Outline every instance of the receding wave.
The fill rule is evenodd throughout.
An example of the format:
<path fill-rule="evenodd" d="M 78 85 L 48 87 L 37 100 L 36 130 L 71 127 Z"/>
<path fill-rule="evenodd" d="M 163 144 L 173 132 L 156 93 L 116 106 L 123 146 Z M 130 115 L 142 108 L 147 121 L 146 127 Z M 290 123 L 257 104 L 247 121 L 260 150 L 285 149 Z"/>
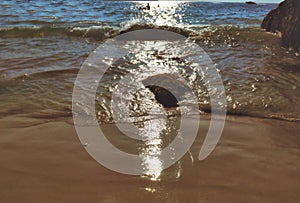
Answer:
<path fill-rule="evenodd" d="M 22 38 L 20 37 L 27 38 L 33 37 L 54 36 L 64 36 L 86 38 L 91 38 L 95 40 L 100 40 L 100 41 L 105 39 L 114 37 L 119 34 L 136 30 L 147 29 L 154 29 L 154 28 L 172 31 L 185 36 L 190 36 L 193 32 L 192 30 L 178 27 L 166 26 L 161 26 L 145 24 L 133 24 L 124 28 L 108 27 L 97 26 L 85 27 L 74 27 L 70 28 L 58 27 L 45 26 L 41 27 L 16 27 L 0 28 L 0 37 L 3 38 Z"/>
<path fill-rule="evenodd" d="M 112 28 L 93 27 L 87 28 L 83 28 L 77 27 L 73 28 L 69 28 L 53 27 L 44 26 L 42 27 L 22 27 L 4 28 L 0 29 L 0 37 L 5 38 L 16 38 L 20 37 L 27 38 L 33 37 L 54 36 L 69 36 L 76 37 L 93 38 L 97 40 L 103 40 L 103 39 L 112 37 L 118 34 L 120 32 L 119 31 Z"/>

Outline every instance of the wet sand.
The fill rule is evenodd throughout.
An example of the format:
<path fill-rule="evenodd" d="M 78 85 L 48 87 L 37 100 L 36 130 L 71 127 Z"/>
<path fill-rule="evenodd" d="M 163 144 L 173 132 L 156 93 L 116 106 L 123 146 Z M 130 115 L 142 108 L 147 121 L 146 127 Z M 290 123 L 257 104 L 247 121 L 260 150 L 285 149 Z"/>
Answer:
<path fill-rule="evenodd" d="M 105 168 L 93 160 L 84 149 L 79 141 L 73 126 L 64 121 L 56 122 L 40 123 L 31 121 L 32 126 L 16 124 L 24 121 L 15 119 L 16 126 L 6 124 L 13 122 L 14 118 L 0 120 L 0 202 L 298 202 L 300 198 L 300 127 L 299 123 L 283 121 L 229 116 L 227 120 L 223 134 L 217 147 L 209 157 L 203 161 L 196 160 L 209 122 L 208 120 L 202 119 L 198 137 L 191 149 L 191 156 L 188 152 L 179 163 L 164 171 L 160 181 L 153 181 L 137 176 L 122 175 Z M 110 125 L 105 125 L 106 132 L 114 133 Z M 180 177 L 173 176 L 174 172 L 180 173 Z"/>

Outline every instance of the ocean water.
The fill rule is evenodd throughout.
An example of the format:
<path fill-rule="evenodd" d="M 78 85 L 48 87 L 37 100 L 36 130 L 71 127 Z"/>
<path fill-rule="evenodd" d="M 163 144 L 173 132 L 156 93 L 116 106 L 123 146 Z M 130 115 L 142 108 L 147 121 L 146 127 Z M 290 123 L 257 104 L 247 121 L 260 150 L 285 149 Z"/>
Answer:
<path fill-rule="evenodd" d="M 142 11 L 138 9 L 145 2 L 117 2 L 92 0 L 78 1 L 42 1 L 18 0 L 11 1 L 5 0 L 0 2 L 0 99 L 0 118 L 13 117 L 37 119 L 47 121 L 71 118 L 72 114 L 71 101 L 74 82 L 81 65 L 91 52 L 101 44 L 121 33 L 125 33 L 136 30 L 153 28 L 166 30 L 178 33 L 192 40 L 205 50 L 216 66 L 222 78 L 224 84 L 227 102 L 227 113 L 242 116 L 249 116 L 292 121 L 299 121 L 300 117 L 300 84 L 300 59 L 294 52 L 280 46 L 280 37 L 267 33 L 260 29 L 260 24 L 265 15 L 278 5 L 270 4 L 247 5 L 243 3 L 172 2 L 150 2 L 151 11 Z M 152 61 L 158 62 L 172 63 L 174 69 L 185 70 L 188 64 L 181 65 L 180 60 L 172 60 L 181 56 L 172 55 L 165 46 L 160 54 L 145 49 L 142 56 L 152 56 L 140 58 L 133 56 L 126 56 L 123 62 L 119 62 L 111 67 L 106 74 L 106 79 L 99 85 L 96 106 L 99 121 L 106 123 L 113 122 L 109 106 L 114 85 L 125 73 L 133 71 Z M 208 91 L 201 82 L 191 82 L 192 89 L 197 93 L 199 109 L 202 114 L 210 114 L 210 103 Z M 147 97 L 145 87 L 140 96 L 135 97 L 136 102 L 142 104 L 141 96 Z M 136 115 L 137 119 L 143 119 L 143 112 Z M 132 61 L 141 60 L 140 64 L 132 65 Z M 188 80 L 191 73 L 187 72 L 183 76 Z"/>

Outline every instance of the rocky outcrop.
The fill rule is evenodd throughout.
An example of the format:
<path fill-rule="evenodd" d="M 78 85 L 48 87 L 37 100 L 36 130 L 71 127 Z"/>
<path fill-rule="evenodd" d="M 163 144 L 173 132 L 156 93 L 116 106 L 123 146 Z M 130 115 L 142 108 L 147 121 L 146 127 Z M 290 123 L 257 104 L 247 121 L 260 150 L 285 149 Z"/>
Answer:
<path fill-rule="evenodd" d="M 265 18 L 262 23 L 262 28 L 266 29 L 266 31 L 271 32 L 280 32 L 282 36 L 282 42 L 283 46 L 295 49 L 297 51 L 300 53 L 300 0 L 285 0 L 284 2 L 280 3 L 278 7 L 270 12 Z"/>
<path fill-rule="evenodd" d="M 256 3 L 252 1 L 247 1 L 244 3 L 249 4 L 256 5 Z"/>

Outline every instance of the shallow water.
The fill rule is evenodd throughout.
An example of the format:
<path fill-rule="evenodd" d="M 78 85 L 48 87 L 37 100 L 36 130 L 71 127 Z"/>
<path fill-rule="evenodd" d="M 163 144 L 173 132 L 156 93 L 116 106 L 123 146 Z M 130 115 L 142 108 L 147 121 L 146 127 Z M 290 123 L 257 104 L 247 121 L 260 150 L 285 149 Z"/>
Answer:
<path fill-rule="evenodd" d="M 129 22 L 154 24 L 163 25 L 221 25 L 226 24 L 249 25 L 258 25 L 268 11 L 277 6 L 274 4 L 259 4 L 259 6 L 253 6 L 240 3 L 218 3 L 196 2 L 182 2 L 178 1 L 170 2 L 163 1 L 157 2 L 150 2 L 151 9 L 150 12 L 146 11 L 141 13 L 138 8 L 146 5 L 142 2 L 118 2 L 94 0 L 90 0 L 80 1 L 74 0 L 66 2 L 58 0 L 47 2 L 41 0 L 35 1 L 23 1 L 18 0 L 8 1 L 5 0 L 0 2 L 1 20 L 1 27 L 38 26 L 52 26 L 56 27 L 77 26 L 79 27 L 95 25 L 103 26 L 105 25 L 110 27 L 123 25 Z"/>
<path fill-rule="evenodd" d="M 77 72 L 88 55 L 105 40 L 115 36 L 120 33 L 149 28 L 157 28 L 176 32 L 194 41 L 205 50 L 215 64 L 222 78 L 225 87 L 227 99 L 227 112 L 231 114 L 283 119 L 295 121 L 299 119 L 300 107 L 294 104 L 299 103 L 300 65 L 299 57 L 280 46 L 280 39 L 259 29 L 260 22 L 268 11 L 276 6 L 275 4 L 261 4 L 254 6 L 238 3 L 168 2 L 160 2 L 160 8 L 155 1 L 150 4 L 152 8 L 149 12 L 137 10 L 144 3 L 134 2 L 73 1 L 65 2 L 54 1 L 50 3 L 42 1 L 2 1 L 0 5 L 1 28 L 0 32 L 1 58 L 0 70 L 1 116 L 12 115 L 20 115 L 28 117 L 39 117 L 48 119 L 58 117 L 67 117 L 71 115 L 71 94 L 73 85 Z M 110 100 L 109 89 L 105 89 L 105 84 L 100 84 L 99 106 L 100 122 L 110 122 L 109 115 L 105 102 Z M 206 90 L 200 85 L 202 79 L 198 77 L 199 83 L 194 83 L 194 89 L 198 94 L 200 112 L 210 112 L 209 98 Z M 117 78 L 121 76 L 123 71 L 129 71 L 132 67 L 126 67 L 126 63 L 117 65 L 107 75 L 111 78 Z M 174 58 L 181 57 L 170 54 L 165 46 L 163 57 L 166 63 L 173 63 L 173 67 L 182 65 L 181 70 L 185 70 L 180 61 L 169 60 L 170 56 Z M 146 64 L 163 56 L 156 55 L 142 60 Z M 129 57 L 126 61 L 137 60 Z M 149 52 L 145 51 L 142 55 L 146 56 Z"/>

